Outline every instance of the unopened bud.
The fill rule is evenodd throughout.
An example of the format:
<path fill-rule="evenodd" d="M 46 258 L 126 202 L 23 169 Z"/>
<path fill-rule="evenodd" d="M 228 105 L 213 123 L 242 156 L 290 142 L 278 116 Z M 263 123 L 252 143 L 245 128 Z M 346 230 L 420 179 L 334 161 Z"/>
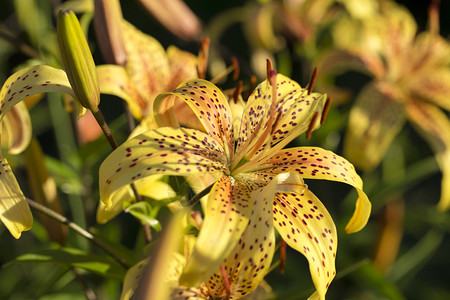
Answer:
<path fill-rule="evenodd" d="M 126 55 L 122 31 L 122 20 L 123 18 L 119 0 L 95 0 L 94 3 L 95 10 L 94 19 L 94 27 L 100 50 L 105 61 L 109 64 L 125 65 Z"/>
<path fill-rule="evenodd" d="M 60 10 L 58 13 L 57 28 L 58 41 L 63 64 L 65 70 L 73 90 L 78 100 L 82 106 L 94 112 L 98 111 L 98 106 L 100 99 L 100 95 L 95 64 L 88 45 L 77 18 L 73 12 Z"/>

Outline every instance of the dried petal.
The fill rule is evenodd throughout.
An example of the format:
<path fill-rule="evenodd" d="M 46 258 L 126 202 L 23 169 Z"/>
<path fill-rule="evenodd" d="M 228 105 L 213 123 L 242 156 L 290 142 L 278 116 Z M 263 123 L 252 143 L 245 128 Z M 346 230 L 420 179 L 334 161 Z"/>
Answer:
<path fill-rule="evenodd" d="M 181 39 L 192 40 L 197 38 L 201 35 L 202 29 L 199 21 L 197 17 L 183 1 L 179 0 L 139 0 L 140 3 L 164 26 L 170 31 Z"/>

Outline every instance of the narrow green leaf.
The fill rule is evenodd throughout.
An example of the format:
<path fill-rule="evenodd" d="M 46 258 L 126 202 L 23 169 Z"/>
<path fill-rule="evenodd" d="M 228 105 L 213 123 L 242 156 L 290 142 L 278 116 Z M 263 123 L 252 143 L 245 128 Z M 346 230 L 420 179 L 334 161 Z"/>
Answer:
<path fill-rule="evenodd" d="M 396 285 L 386 278 L 381 273 L 372 263 L 361 265 L 361 268 L 354 273 L 353 278 L 357 281 L 364 285 L 367 285 L 371 287 L 373 291 L 384 297 L 388 299 L 395 300 L 401 300 L 405 299 L 404 297 Z"/>
<path fill-rule="evenodd" d="M 157 231 L 161 231 L 161 225 L 159 221 L 155 218 L 151 215 L 153 215 L 152 208 L 149 203 L 145 202 L 138 202 L 129 206 L 126 210 L 126 212 L 131 214 L 136 218 L 143 224 L 147 224 L 153 228 Z"/>
<path fill-rule="evenodd" d="M 31 262 L 52 263 L 61 264 L 81 268 L 108 278 L 112 278 L 122 280 L 125 274 L 125 270 L 116 262 L 106 257 L 87 253 L 78 249 L 68 248 L 63 248 L 59 249 L 48 249 L 22 255 L 18 257 L 13 261 L 7 264 Z"/>

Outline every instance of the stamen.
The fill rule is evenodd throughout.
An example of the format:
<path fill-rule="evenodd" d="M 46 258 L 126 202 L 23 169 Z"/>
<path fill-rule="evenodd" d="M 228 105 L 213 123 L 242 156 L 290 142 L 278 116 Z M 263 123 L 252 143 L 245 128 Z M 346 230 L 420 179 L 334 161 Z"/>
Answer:
<path fill-rule="evenodd" d="M 324 106 L 324 108 L 322 112 L 320 124 L 321 123 L 322 126 L 324 124 L 329 110 L 331 105 L 332 101 L 331 97 L 328 97 Z"/>
<path fill-rule="evenodd" d="M 201 49 L 198 56 L 198 64 L 197 69 L 198 77 L 202 79 L 204 79 L 206 75 L 207 63 L 208 62 L 209 50 L 210 40 L 207 38 L 203 38 L 201 41 Z"/>
<path fill-rule="evenodd" d="M 284 274 L 285 269 L 286 257 L 286 250 L 287 246 L 285 241 L 282 239 L 281 238 L 280 251 L 280 274 Z"/>
<path fill-rule="evenodd" d="M 228 299 L 230 298 L 231 288 L 227 272 L 226 272 L 224 264 L 221 264 L 220 269 L 221 274 L 223 279 L 223 283 L 226 291 L 226 295 L 225 299 L 229 300 Z"/>
<path fill-rule="evenodd" d="M 439 12 L 440 0 L 432 0 L 428 8 L 428 23 L 429 31 L 434 34 L 439 34 L 440 27 L 439 24 Z"/>
<path fill-rule="evenodd" d="M 231 59 L 233 70 L 234 70 L 232 78 L 234 80 L 238 80 L 240 72 L 240 68 L 238 59 L 234 56 L 232 56 Z"/>
<path fill-rule="evenodd" d="M 240 81 L 238 81 L 235 91 L 234 90 L 233 95 L 234 103 L 237 103 L 240 95 L 241 95 L 242 91 L 243 83 L 241 79 Z"/>
<path fill-rule="evenodd" d="M 311 138 L 312 132 L 314 129 L 316 121 L 318 117 L 319 112 L 316 112 L 313 117 L 310 124 L 308 129 L 306 133 L 306 139 L 309 140 Z"/>
<path fill-rule="evenodd" d="M 317 76 L 318 72 L 317 68 L 314 68 L 314 69 L 309 82 L 307 86 L 308 94 L 309 95 L 311 94 L 316 81 Z"/>
<path fill-rule="evenodd" d="M 267 65 L 266 66 L 267 72 L 267 76 L 268 80 L 270 78 L 270 74 L 273 69 L 273 67 L 272 63 L 270 59 L 267 59 L 266 61 Z"/>
<path fill-rule="evenodd" d="M 243 97 L 244 99 L 248 99 L 248 98 L 254 89 L 257 83 L 257 79 L 256 76 L 252 75 L 250 78 L 250 80 L 249 85 L 247 90 L 244 94 Z"/>

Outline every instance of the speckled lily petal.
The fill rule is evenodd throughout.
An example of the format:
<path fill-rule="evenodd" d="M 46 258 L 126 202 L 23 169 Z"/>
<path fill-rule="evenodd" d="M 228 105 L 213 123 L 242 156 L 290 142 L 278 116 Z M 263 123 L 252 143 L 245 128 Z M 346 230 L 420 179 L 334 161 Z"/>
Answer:
<path fill-rule="evenodd" d="M 130 300 L 133 296 L 137 288 L 143 272 L 146 265 L 148 264 L 149 258 L 140 261 L 128 269 L 127 273 L 125 275 L 120 300 Z"/>
<path fill-rule="evenodd" d="M 404 110 L 404 105 L 396 100 L 401 98 L 401 91 L 391 84 L 382 82 L 374 82 L 365 87 L 360 93 L 359 96 L 351 110 L 344 145 L 344 156 L 348 158 L 355 166 L 367 170 L 369 170 L 377 166 L 387 150 L 393 139 L 401 129 L 406 120 L 406 116 Z"/>
<path fill-rule="evenodd" d="M 276 174 L 288 172 L 296 172 L 304 178 L 311 179 L 322 179 L 341 182 L 351 185 L 357 190 L 359 196 L 356 204 L 356 208 L 354 213 L 346 228 L 347 233 L 355 232 L 361 230 L 367 222 L 371 211 L 371 204 L 366 195 L 362 190 L 363 186 L 361 178 L 358 176 L 353 166 L 345 159 L 329 151 L 316 147 L 298 147 L 280 151 L 265 163 L 261 168 L 266 168 L 257 172 L 259 176 L 262 176 L 269 180 Z"/>
<path fill-rule="evenodd" d="M 96 217 L 98 224 L 104 224 L 122 212 L 124 208 L 124 203 L 134 201 L 135 197 L 130 186 L 124 186 L 112 195 L 111 200 L 112 206 L 107 209 L 105 204 L 100 200 Z M 160 180 L 164 175 L 150 175 L 134 182 L 139 194 L 156 200 L 160 200 L 176 196 L 176 195 L 172 188 L 166 183 Z"/>
<path fill-rule="evenodd" d="M 198 286 L 218 269 L 220 265 L 233 249 L 238 242 L 248 224 L 253 206 L 253 202 L 250 192 L 247 187 L 230 177 L 223 175 L 213 187 L 209 195 L 207 205 L 205 212 L 205 218 L 199 233 L 192 256 L 188 259 L 186 267 L 180 281 L 181 284 L 187 286 Z"/>
<path fill-rule="evenodd" d="M 138 92 L 143 99 L 149 104 L 147 113 L 151 113 L 152 108 L 151 103 L 156 95 L 168 89 L 166 87 L 170 77 L 169 61 L 163 47 L 157 40 L 150 36 L 145 34 L 126 21 L 123 21 L 123 35 L 125 43 L 125 48 L 127 55 L 126 69 L 135 86 L 139 88 Z"/>
<path fill-rule="evenodd" d="M 33 220 L 31 212 L 23 194 L 11 169 L 5 158 L 0 161 L 0 219 L 10 232 L 16 239 L 20 238 L 22 232 L 28 230 L 32 227 Z"/>
<path fill-rule="evenodd" d="M 165 127 L 149 131 L 125 142 L 109 155 L 100 166 L 100 199 L 105 203 L 107 208 L 111 205 L 110 195 L 119 188 L 139 179 L 153 174 L 180 175 L 200 174 L 226 171 L 226 158 L 222 147 L 208 135 L 198 130 Z"/>
<path fill-rule="evenodd" d="M 238 299 L 252 292 L 261 282 L 269 269 L 275 250 L 275 238 L 273 226 L 273 217 L 272 204 L 277 185 L 277 178 L 265 187 L 252 192 L 252 197 L 255 203 L 247 228 L 232 251 L 223 263 L 230 282 L 230 299 Z M 210 278 L 206 282 L 211 296 L 217 298 L 226 297 L 226 292 L 223 283 L 222 273 L 217 272 Z"/>
<path fill-rule="evenodd" d="M 111 206 L 106 209 L 106 204 L 102 201 L 99 202 L 97 209 L 96 215 L 96 219 L 97 223 L 102 224 L 106 223 L 118 215 L 122 212 L 124 208 L 123 206 L 125 201 L 129 201 L 134 198 L 134 194 L 130 186 L 124 186 L 115 191 L 110 198 Z"/>
<path fill-rule="evenodd" d="M 337 247 L 337 232 L 333 220 L 324 206 L 318 198 L 310 191 L 305 186 L 301 180 L 296 184 L 290 180 L 287 184 L 279 186 L 284 192 L 277 193 L 273 205 L 274 218 L 273 221 L 275 227 L 289 246 L 303 254 L 308 260 L 311 274 L 319 299 L 325 299 L 325 294 L 329 285 L 336 274 L 335 269 L 335 259 Z"/>
<path fill-rule="evenodd" d="M 411 58 L 411 68 L 419 69 L 420 71 L 411 72 L 412 77 L 405 81 L 415 98 L 420 98 L 424 100 L 438 105 L 447 110 L 450 110 L 450 86 L 450 43 L 441 36 L 427 32 L 425 32 L 417 36 L 411 52 L 415 54 Z"/>
<path fill-rule="evenodd" d="M 123 67 L 115 65 L 102 65 L 96 67 L 99 85 L 101 93 L 114 95 L 119 97 L 127 102 L 134 117 L 140 120 L 143 118 L 143 112 L 147 105 L 147 103 L 140 96 L 127 72 Z"/>
<path fill-rule="evenodd" d="M 411 101 L 407 107 L 407 111 L 410 121 L 415 125 L 418 130 L 434 149 L 436 158 L 438 162 L 443 174 L 441 192 L 441 196 L 438 208 L 442 210 L 448 210 L 450 206 L 450 122 L 447 116 L 438 108 L 432 105 L 417 101 Z"/>
<path fill-rule="evenodd" d="M 65 93 L 70 95 L 75 98 L 75 96 L 69 82 L 66 74 L 63 70 L 44 65 L 39 65 L 22 69 L 9 77 L 4 84 L 0 92 L 0 119 L 18 102 L 32 95 L 40 93 L 55 92 Z"/>
<path fill-rule="evenodd" d="M 185 101 L 191 108 L 197 116 L 205 129 L 216 141 L 224 145 L 227 155 L 231 158 L 234 147 L 232 120 L 232 113 L 226 98 L 217 86 L 205 80 L 197 79 L 184 82 L 173 92 L 160 94 L 155 100 L 154 106 L 155 116 L 156 120 L 160 126 L 176 126 L 178 125 L 172 109 L 175 98 L 169 96 L 175 96 Z"/>
<path fill-rule="evenodd" d="M 26 106 L 23 102 L 19 102 L 9 110 L 7 114 L 4 117 L 1 123 L 3 127 L 1 131 L 2 147 L 7 148 L 9 154 L 18 154 L 24 151 L 29 144 L 31 140 L 32 134 L 31 121 L 30 116 L 28 110 Z"/>

